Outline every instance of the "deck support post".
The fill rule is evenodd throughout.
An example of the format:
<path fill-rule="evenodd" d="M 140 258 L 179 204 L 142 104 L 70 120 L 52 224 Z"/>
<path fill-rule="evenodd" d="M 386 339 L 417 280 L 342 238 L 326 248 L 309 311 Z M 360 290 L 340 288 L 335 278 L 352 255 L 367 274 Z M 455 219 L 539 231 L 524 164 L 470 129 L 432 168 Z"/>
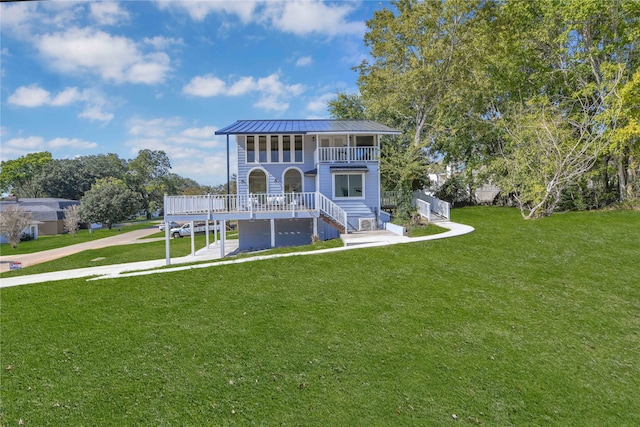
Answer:
<path fill-rule="evenodd" d="M 224 258 L 225 256 L 225 250 L 226 230 L 226 220 L 222 220 L 220 226 L 220 252 L 220 258 Z"/>
<path fill-rule="evenodd" d="M 318 219 L 317 217 L 313 217 L 313 235 L 318 236 L 319 238 L 318 231 Z"/>
<path fill-rule="evenodd" d="M 165 219 L 165 244 L 166 260 L 166 264 L 168 267 L 171 263 L 170 254 L 170 230 L 169 221 Z"/>
<path fill-rule="evenodd" d="M 190 228 L 191 246 L 191 256 L 195 256 L 195 227 L 193 219 L 191 222 L 190 220 Z"/>
<path fill-rule="evenodd" d="M 270 229 L 271 243 L 271 247 L 274 248 L 276 243 L 275 240 L 275 221 L 272 217 L 272 219 L 270 219 Z"/>
<path fill-rule="evenodd" d="M 209 226 L 209 219 L 206 219 L 205 221 L 205 225 L 206 243 L 206 247 L 208 250 L 210 245 Z"/>

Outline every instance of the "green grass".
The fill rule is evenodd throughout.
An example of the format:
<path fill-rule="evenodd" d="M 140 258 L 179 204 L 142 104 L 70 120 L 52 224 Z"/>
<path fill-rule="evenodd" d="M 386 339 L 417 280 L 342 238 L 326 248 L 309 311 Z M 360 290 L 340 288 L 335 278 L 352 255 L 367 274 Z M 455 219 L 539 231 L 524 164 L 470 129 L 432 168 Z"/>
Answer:
<path fill-rule="evenodd" d="M 78 253 L 44 263 L 37 264 L 18 270 L 8 271 L 0 274 L 1 278 L 43 273 L 55 271 L 98 266 L 134 262 L 151 260 L 164 259 L 166 255 L 165 240 L 153 242 L 130 244 L 83 251 Z M 170 239 L 170 247 L 171 257 L 179 257 L 189 255 L 191 251 L 190 238 Z M 206 237 L 202 235 L 195 235 L 195 245 L 196 249 L 204 247 L 206 243 Z M 210 244 L 214 237 L 210 236 Z"/>
<path fill-rule="evenodd" d="M 75 237 L 70 234 L 66 234 L 47 236 L 41 236 L 37 239 L 33 240 L 20 242 L 15 250 L 7 243 L 0 245 L 0 255 L 16 255 L 33 253 L 67 246 L 117 235 L 126 232 L 158 226 L 146 220 L 145 222 L 132 223 L 122 226 L 114 226 L 110 231 L 106 228 L 102 229 L 97 229 L 90 233 L 88 229 L 79 230 Z"/>
<path fill-rule="evenodd" d="M 640 280 L 637 259 L 640 252 L 640 213 L 630 211 L 567 213 L 536 221 L 522 221 L 515 209 L 467 208 L 453 211 L 453 220 L 475 226 L 476 232 L 456 238 L 303 257 L 291 257 L 173 273 L 92 282 L 73 280 L 1 289 L 1 425 L 61 425 L 351 425 L 447 425 L 640 425 Z"/>

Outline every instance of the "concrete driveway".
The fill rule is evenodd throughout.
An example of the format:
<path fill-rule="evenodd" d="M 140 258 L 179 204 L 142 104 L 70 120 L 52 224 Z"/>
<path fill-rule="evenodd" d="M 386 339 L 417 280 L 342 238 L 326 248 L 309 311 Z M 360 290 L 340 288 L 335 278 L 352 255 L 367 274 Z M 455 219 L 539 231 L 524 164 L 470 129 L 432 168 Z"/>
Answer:
<path fill-rule="evenodd" d="M 157 239 L 148 239 L 140 240 L 159 231 L 157 227 L 149 228 L 122 233 L 114 236 L 54 249 L 29 254 L 11 255 L 12 248 L 6 246 L 7 250 L 3 248 L 3 253 L 0 257 L 0 272 L 9 271 L 9 266 L 10 262 L 22 262 L 22 266 L 26 267 L 50 261 L 87 250 L 127 244 L 142 243 L 150 242 Z M 162 240 L 162 237 L 157 240 Z"/>

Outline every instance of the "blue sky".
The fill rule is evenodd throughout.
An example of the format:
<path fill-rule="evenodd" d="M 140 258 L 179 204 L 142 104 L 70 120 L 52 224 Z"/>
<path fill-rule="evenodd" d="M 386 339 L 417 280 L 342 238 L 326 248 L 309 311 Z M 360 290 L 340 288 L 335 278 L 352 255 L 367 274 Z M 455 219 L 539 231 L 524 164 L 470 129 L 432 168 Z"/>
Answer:
<path fill-rule="evenodd" d="M 173 172 L 208 186 L 226 181 L 226 138 L 213 135 L 216 130 L 241 119 L 272 119 L 327 118 L 326 102 L 338 91 L 356 92 L 357 73 L 351 69 L 366 58 L 368 51 L 363 42 L 365 23 L 382 4 L 377 1 L 191 1 L 171 1 L 84 2 L 30 2 L 4 3 L 0 6 L 1 32 L 1 160 L 13 159 L 31 152 L 50 151 L 54 158 L 71 158 L 82 155 L 115 153 L 126 159 L 134 158 L 140 149 L 164 150 L 171 160 Z"/>

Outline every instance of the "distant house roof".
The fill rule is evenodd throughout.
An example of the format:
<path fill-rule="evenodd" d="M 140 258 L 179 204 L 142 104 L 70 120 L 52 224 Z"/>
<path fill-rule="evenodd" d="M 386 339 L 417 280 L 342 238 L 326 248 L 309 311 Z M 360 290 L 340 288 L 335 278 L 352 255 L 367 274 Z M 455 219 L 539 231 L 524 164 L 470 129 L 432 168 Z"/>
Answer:
<path fill-rule="evenodd" d="M 392 134 L 401 134 L 401 132 L 395 129 L 370 120 L 239 120 L 233 124 L 225 127 L 215 132 L 216 135 L 262 134 L 318 134 L 323 133 L 327 134 L 348 133 L 354 134 L 359 133 Z"/>
<path fill-rule="evenodd" d="M 7 208 L 9 206 L 20 206 L 27 212 L 31 214 L 34 220 L 39 221 L 56 221 L 64 219 L 64 209 L 68 206 L 81 204 L 79 203 L 81 202 L 72 200 L 55 198 L 22 198 L 17 201 L 6 201 L 0 202 L 0 212 Z"/>

